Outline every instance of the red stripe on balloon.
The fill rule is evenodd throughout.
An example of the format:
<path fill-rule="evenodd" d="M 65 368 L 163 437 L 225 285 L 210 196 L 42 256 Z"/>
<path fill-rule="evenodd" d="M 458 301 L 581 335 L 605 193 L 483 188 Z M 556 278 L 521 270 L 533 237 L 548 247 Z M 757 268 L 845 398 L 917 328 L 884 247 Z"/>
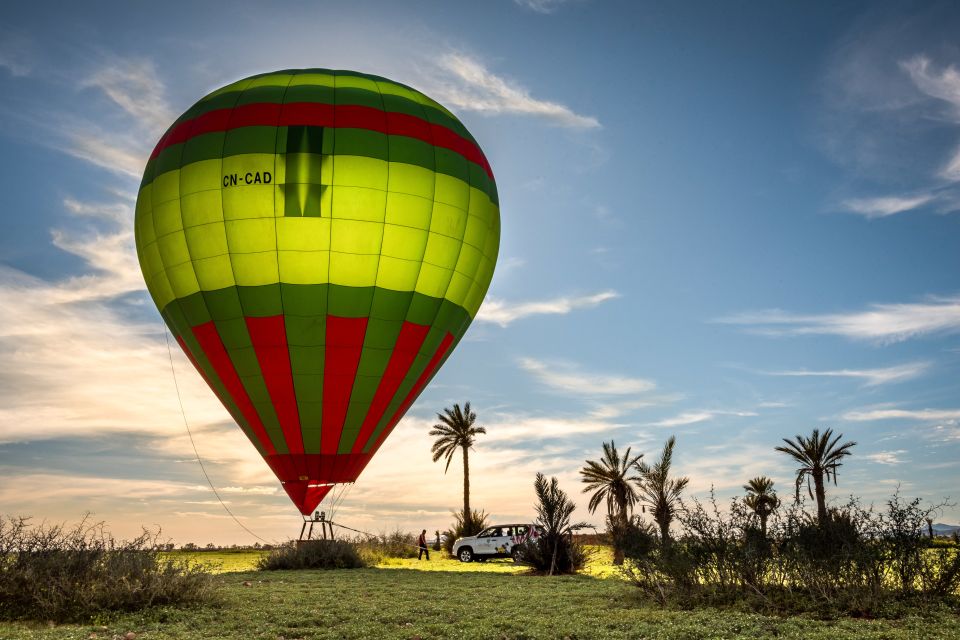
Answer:
<path fill-rule="evenodd" d="M 427 366 L 388 423 L 378 437 L 376 442 L 371 451 L 371 455 L 378 449 L 386 437 L 420 394 L 427 383 L 435 373 L 443 359 L 451 347 L 454 338 L 452 334 L 448 332 L 432 357 Z"/>
<path fill-rule="evenodd" d="M 321 449 L 321 454 L 336 454 L 345 420 L 362 350 L 367 324 L 367 318 L 346 318 L 335 316 L 328 316 L 326 326 L 326 341 L 324 365 Z"/>
<path fill-rule="evenodd" d="M 251 401 L 221 340 L 214 323 L 211 321 L 192 328 L 193 333 L 204 353 L 207 357 L 221 381 L 240 411 L 247 421 L 268 455 L 275 455 L 276 451 L 264 426 Z"/>
<path fill-rule="evenodd" d="M 491 167 L 483 153 L 474 142 L 439 124 L 429 122 L 415 116 L 394 112 L 385 112 L 375 108 L 357 105 L 332 105 L 320 103 L 302 102 L 285 104 L 271 103 L 255 103 L 238 106 L 232 109 L 223 109 L 211 111 L 176 125 L 162 137 L 150 157 L 155 158 L 166 148 L 206 133 L 225 131 L 248 126 L 318 126 L 336 128 L 359 128 L 387 134 L 408 136 L 453 151 L 481 167 L 489 177 L 493 178 Z"/>
<path fill-rule="evenodd" d="M 408 372 L 428 333 L 430 326 L 404 322 L 390 358 L 353 447 L 353 453 L 360 453 L 369 438 L 386 411 L 390 402 Z"/>
<path fill-rule="evenodd" d="M 251 341 L 269 394 L 284 436 L 290 454 L 298 454 L 304 451 L 303 440 L 283 316 L 278 315 L 269 317 L 249 317 L 245 318 Z"/>
<path fill-rule="evenodd" d="M 207 373 L 201 366 L 182 338 L 178 335 L 176 339 L 179 345 L 189 360 L 196 369 L 208 386 L 221 401 L 224 406 L 237 423 L 249 427 L 245 418 L 242 414 L 236 413 L 234 409 L 227 403 L 233 403 L 229 397 L 225 398 L 220 395 L 217 391 L 214 383 L 207 374 Z"/>

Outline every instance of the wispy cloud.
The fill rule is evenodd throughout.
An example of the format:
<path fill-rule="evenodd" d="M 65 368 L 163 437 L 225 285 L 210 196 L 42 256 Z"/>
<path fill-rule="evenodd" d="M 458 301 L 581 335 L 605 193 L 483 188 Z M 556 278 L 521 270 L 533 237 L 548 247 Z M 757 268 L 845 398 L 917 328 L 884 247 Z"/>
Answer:
<path fill-rule="evenodd" d="M 926 421 L 945 421 L 960 420 L 960 409 L 931 409 L 911 410 L 887 408 L 881 408 L 846 412 L 841 418 L 848 421 L 860 422 L 898 419 L 903 420 Z"/>
<path fill-rule="evenodd" d="M 866 386 L 876 386 L 885 384 L 901 382 L 919 377 L 929 369 L 931 363 L 925 362 L 916 362 L 891 367 L 868 369 L 808 370 L 791 370 L 762 372 L 766 375 L 790 377 L 817 377 L 850 378 L 863 380 Z"/>
<path fill-rule="evenodd" d="M 863 456 L 867 459 L 880 464 L 889 465 L 894 465 L 903 463 L 902 454 L 907 453 L 906 450 L 898 450 L 894 451 L 883 451 Z"/>
<path fill-rule="evenodd" d="M 755 412 L 751 411 L 708 410 L 695 410 L 681 413 L 675 416 L 652 422 L 647 423 L 646 426 L 657 427 L 665 427 L 669 428 L 690 425 L 708 421 L 720 416 L 749 417 L 753 417 L 759 415 Z"/>
<path fill-rule="evenodd" d="M 869 219 L 881 218 L 916 209 L 934 200 L 935 196 L 931 194 L 923 194 L 911 197 L 894 196 L 870 198 L 854 198 L 843 201 L 842 206 L 847 210 Z"/>
<path fill-rule="evenodd" d="M 34 54 L 34 47 L 32 42 L 24 36 L 0 27 L 0 68 L 4 69 L 15 77 L 24 77 L 30 75 L 34 66 L 31 60 Z"/>
<path fill-rule="evenodd" d="M 923 336 L 954 333 L 960 330 L 960 296 L 930 297 L 927 302 L 910 303 L 874 304 L 865 310 L 845 313 L 811 314 L 795 314 L 776 309 L 742 313 L 719 318 L 716 322 L 744 326 L 755 332 L 772 336 L 835 335 L 858 340 L 867 340 L 889 344 Z"/>
<path fill-rule="evenodd" d="M 933 24 L 938 10 L 932 7 L 913 16 L 909 24 L 866 23 L 854 28 L 837 50 L 828 70 L 826 93 L 830 109 L 823 119 L 829 131 L 823 139 L 831 155 L 842 163 L 851 164 L 860 177 L 872 178 L 883 192 L 842 199 L 838 205 L 841 209 L 873 220 L 926 209 L 942 214 L 960 210 L 960 197 L 956 185 L 960 180 L 960 145 L 944 160 L 942 146 L 929 144 L 931 131 L 938 131 L 941 140 L 956 139 L 960 132 L 960 71 L 947 59 L 935 60 L 920 50 L 937 50 L 949 56 L 947 45 L 951 41 L 949 35 Z M 890 193 L 890 184 L 904 187 Z"/>
<path fill-rule="evenodd" d="M 580 0 L 513 0 L 517 5 L 541 14 L 550 14 L 554 12 L 564 5 L 579 1 Z"/>
<path fill-rule="evenodd" d="M 682 437 L 678 438 L 678 449 L 675 455 L 677 474 L 690 477 L 689 493 L 706 493 L 712 488 L 719 492 L 732 490 L 737 494 L 742 494 L 744 481 L 752 477 L 767 475 L 777 480 L 779 493 L 783 494 L 791 488 L 789 463 L 768 444 L 754 435 L 749 437 L 741 435 L 732 438 L 720 444 L 704 446 L 700 451 L 690 451 L 691 442 Z"/>
<path fill-rule="evenodd" d="M 112 116 L 106 115 L 98 124 L 65 115 L 58 116 L 55 121 L 60 123 L 57 134 L 63 141 L 59 148 L 68 154 L 97 166 L 128 177 L 137 178 L 142 174 L 150 149 L 166 127 L 173 121 L 175 114 L 166 97 L 166 90 L 153 62 L 148 59 L 131 59 L 110 57 L 95 71 L 80 81 L 79 88 L 92 90 L 106 98 L 118 111 Z M 118 121 L 108 126 L 101 124 L 111 117 Z"/>
<path fill-rule="evenodd" d="M 900 66 L 907 72 L 917 88 L 930 97 L 947 103 L 951 115 L 954 122 L 960 124 L 960 73 L 953 65 L 949 65 L 938 71 L 933 69 L 932 61 L 926 55 L 918 55 L 901 62 Z M 960 148 L 958 148 L 938 172 L 939 177 L 950 182 L 960 181 Z"/>
<path fill-rule="evenodd" d="M 641 394 L 655 389 L 656 385 L 653 381 L 641 378 L 583 372 L 568 363 L 549 363 L 532 358 L 522 358 L 519 362 L 522 368 L 533 375 L 543 384 L 550 388 L 567 394 L 582 395 L 624 395 Z"/>
<path fill-rule="evenodd" d="M 104 169 L 134 178 L 139 178 L 145 166 L 149 151 L 143 139 L 135 140 L 129 135 L 108 133 L 93 126 L 81 124 L 76 126 L 67 127 L 64 133 L 67 139 L 61 150 L 79 159 Z"/>
<path fill-rule="evenodd" d="M 115 104 L 141 124 L 147 131 L 158 134 L 171 124 L 175 115 L 167 101 L 165 88 L 152 61 L 145 59 L 116 58 L 112 60 L 80 83 L 82 87 L 92 87 L 100 90 Z"/>
<path fill-rule="evenodd" d="M 618 292 L 611 290 L 607 290 L 599 293 L 585 296 L 563 296 L 541 301 L 509 302 L 488 296 L 477 314 L 476 320 L 506 327 L 516 320 L 536 315 L 565 315 L 577 309 L 590 308 L 596 307 L 602 303 L 619 297 Z"/>
<path fill-rule="evenodd" d="M 900 62 L 901 68 L 905 70 L 917 88 L 930 97 L 947 102 L 954 110 L 954 116 L 960 123 L 960 72 L 952 65 L 948 65 L 938 72 L 932 69 L 932 61 L 926 56 L 921 54 Z"/>
<path fill-rule="evenodd" d="M 510 114 L 526 115 L 541 118 L 555 125 L 575 129 L 595 129 L 601 126 L 596 118 L 575 113 L 572 109 L 560 103 L 534 98 L 527 89 L 518 83 L 494 74 L 479 61 L 463 53 L 446 53 L 436 63 L 447 78 L 434 81 L 439 83 L 432 91 L 440 101 L 457 109 L 491 115 Z"/>
<path fill-rule="evenodd" d="M 161 322 L 142 312 L 146 298 L 133 240 L 133 196 L 130 183 L 124 179 L 120 188 L 106 189 L 111 198 L 101 201 L 84 201 L 68 195 L 62 202 L 68 216 L 85 223 L 51 230 L 53 246 L 80 259 L 82 266 L 71 275 L 56 279 L 43 279 L 0 265 L 0 349 L 5 370 L 0 375 L 0 421 L 3 441 L 28 441 L 80 434 L 91 437 L 108 431 L 165 435 L 165 442 L 177 441 L 181 452 L 189 450 L 186 442 L 177 440 L 177 425 L 182 425 Z M 62 133 L 66 140 L 63 151 L 128 177 L 140 174 L 149 142 L 172 117 L 163 86 L 153 65 L 149 61 L 112 58 L 80 83 L 81 88 L 92 89 L 117 107 L 124 124 L 116 129 L 132 128 L 140 142 L 127 144 L 125 135 L 109 136 L 87 124 L 67 118 Z M 175 350 L 185 408 L 197 429 L 231 420 L 187 361 Z"/>

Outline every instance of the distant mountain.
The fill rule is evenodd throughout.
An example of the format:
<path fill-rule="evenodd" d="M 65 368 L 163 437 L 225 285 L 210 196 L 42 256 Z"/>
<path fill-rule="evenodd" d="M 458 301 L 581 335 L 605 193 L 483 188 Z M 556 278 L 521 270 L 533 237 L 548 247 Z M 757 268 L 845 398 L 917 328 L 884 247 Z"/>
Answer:
<path fill-rule="evenodd" d="M 948 536 L 952 535 L 955 531 L 960 531 L 960 525 L 951 525 L 940 523 L 934 523 L 933 526 L 934 536 Z"/>

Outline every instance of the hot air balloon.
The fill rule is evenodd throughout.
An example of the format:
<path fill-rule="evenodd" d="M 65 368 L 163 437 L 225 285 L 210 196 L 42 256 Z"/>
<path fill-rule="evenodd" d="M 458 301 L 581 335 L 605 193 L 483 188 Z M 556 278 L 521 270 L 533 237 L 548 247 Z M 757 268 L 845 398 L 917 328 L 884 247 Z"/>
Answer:
<path fill-rule="evenodd" d="M 136 204 L 135 242 L 148 291 L 179 345 L 278 478 L 300 513 L 310 514 L 335 484 L 353 482 L 456 346 L 479 309 L 493 275 L 499 247 L 500 224 L 497 191 L 490 166 L 473 137 L 450 111 L 416 90 L 384 78 L 350 71 L 310 69 L 281 71 L 249 77 L 214 91 L 189 108 L 162 136 L 146 165 Z"/>

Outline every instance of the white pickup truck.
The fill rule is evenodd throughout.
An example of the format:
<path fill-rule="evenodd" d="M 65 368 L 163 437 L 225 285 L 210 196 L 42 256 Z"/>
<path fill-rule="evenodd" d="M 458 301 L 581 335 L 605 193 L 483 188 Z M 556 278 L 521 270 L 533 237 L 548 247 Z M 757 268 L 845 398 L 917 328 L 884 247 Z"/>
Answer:
<path fill-rule="evenodd" d="M 461 562 L 482 561 L 487 559 L 512 557 L 516 562 L 518 558 L 518 545 L 537 538 L 544 532 L 541 526 L 532 524 L 508 524 L 489 526 L 475 536 L 458 538 L 453 545 L 452 552 Z"/>

